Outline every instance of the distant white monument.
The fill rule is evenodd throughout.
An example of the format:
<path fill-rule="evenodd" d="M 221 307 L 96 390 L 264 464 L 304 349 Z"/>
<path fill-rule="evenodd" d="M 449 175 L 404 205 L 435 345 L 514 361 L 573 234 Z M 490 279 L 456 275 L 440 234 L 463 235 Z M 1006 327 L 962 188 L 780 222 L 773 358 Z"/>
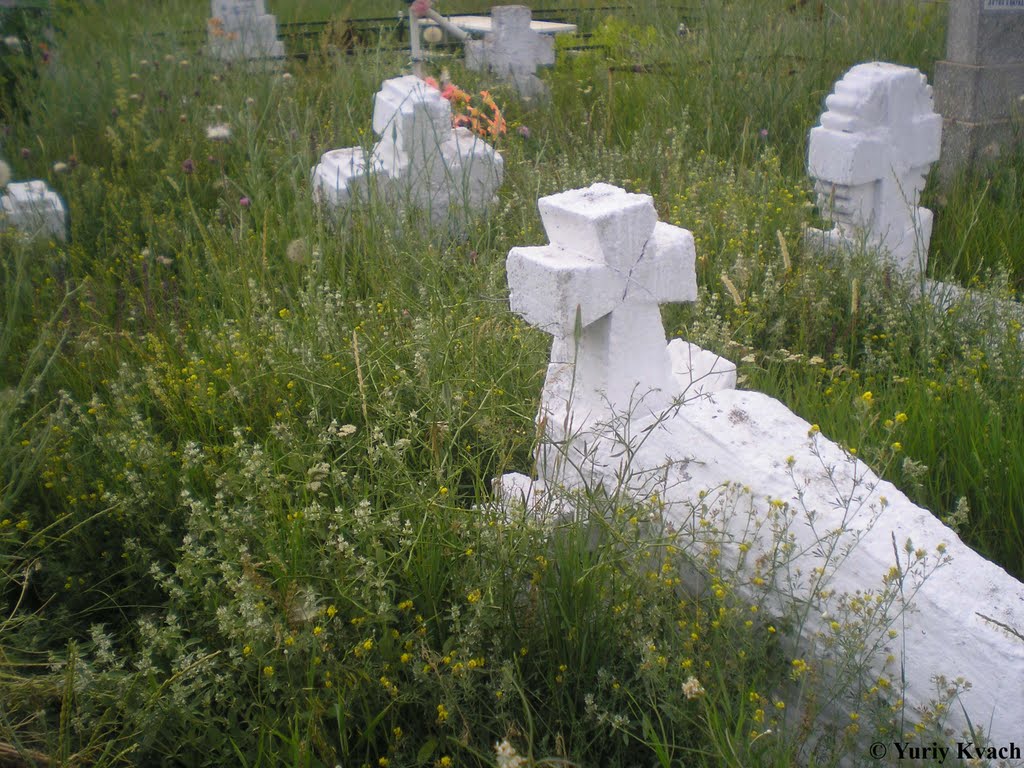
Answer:
<path fill-rule="evenodd" d="M 11 183 L 7 185 L 6 194 L 0 197 L 0 230 L 11 228 L 16 229 L 29 236 L 47 236 L 63 241 L 67 238 L 67 219 L 65 206 L 59 195 L 51 190 L 45 182 L 40 179 L 21 183 Z"/>
<path fill-rule="evenodd" d="M 208 23 L 208 38 L 210 53 L 216 58 L 229 61 L 240 60 L 281 59 L 285 54 L 283 43 L 277 39 L 277 28 L 276 17 L 266 12 L 264 0 L 211 0 L 211 18 Z"/>
<path fill-rule="evenodd" d="M 865 677 L 888 706 L 902 707 L 910 722 L 935 699 L 935 676 L 964 677 L 974 686 L 947 709 L 945 724 L 958 737 L 972 722 L 997 749 L 1019 739 L 1024 707 L 1020 686 L 1024 676 L 1024 585 L 967 547 L 957 534 L 781 403 L 761 393 L 737 390 L 717 357 L 679 341 L 667 346 L 657 303 L 696 298 L 693 238 L 687 231 L 657 221 L 652 198 L 599 184 L 541 199 L 539 205 L 550 245 L 511 249 L 507 262 L 511 310 L 555 337 L 537 418 L 544 435 L 537 462 L 539 476 L 507 475 L 495 480 L 499 498 L 537 510 L 560 489 L 585 489 L 597 495 L 648 500 L 657 492 L 664 522 L 680 532 L 720 529 L 720 574 L 736 573 L 735 590 L 746 599 L 758 599 L 757 577 L 782 558 L 765 610 L 799 617 L 795 647 L 824 661 L 840 647 L 858 653 Z M 730 489 L 745 488 L 742 507 L 721 508 L 714 503 Z M 708 384 L 696 397 L 694 383 Z M 877 687 L 883 677 L 892 690 Z"/>
<path fill-rule="evenodd" d="M 836 84 L 834 92 L 826 100 L 827 109 L 810 135 L 808 165 L 823 216 L 832 219 L 836 228 L 827 232 L 812 230 L 811 239 L 835 246 L 862 247 L 882 251 L 903 273 L 924 274 L 933 220 L 932 212 L 918 205 L 928 171 L 939 155 L 943 119 L 932 109 L 932 90 L 919 70 L 887 63 L 875 62 L 855 66 Z"/>
<path fill-rule="evenodd" d="M 369 155 L 360 146 L 327 151 L 311 173 L 314 198 L 328 208 L 340 209 L 375 192 L 399 210 L 411 207 L 426 211 L 434 224 L 445 223 L 452 216 L 481 211 L 493 202 L 503 177 L 503 161 L 501 155 L 481 138 L 465 128 L 453 128 L 450 103 L 437 90 L 412 75 L 386 80 L 375 97 L 372 127 L 379 140 Z"/>
<path fill-rule="evenodd" d="M 541 66 L 551 66 L 555 63 L 554 36 L 536 31 L 531 24 L 532 16 L 530 8 L 520 5 L 495 6 L 491 10 L 491 29 L 482 40 L 470 40 L 465 43 L 466 67 L 471 70 L 489 70 L 501 78 L 513 84 L 521 95 L 528 98 L 543 97 L 547 95 L 546 85 L 536 76 L 536 69 Z"/>

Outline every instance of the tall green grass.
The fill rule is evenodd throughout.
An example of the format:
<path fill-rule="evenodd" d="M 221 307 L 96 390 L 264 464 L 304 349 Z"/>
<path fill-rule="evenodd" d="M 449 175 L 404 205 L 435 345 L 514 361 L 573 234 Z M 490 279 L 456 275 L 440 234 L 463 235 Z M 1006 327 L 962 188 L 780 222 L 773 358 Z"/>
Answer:
<path fill-rule="evenodd" d="M 535 205 L 539 196 L 603 180 L 653 194 L 662 219 L 693 230 L 698 247 L 699 304 L 665 309 L 666 328 L 739 361 L 743 385 L 769 392 L 849 446 L 938 515 L 953 516 L 965 540 L 1018 575 L 1024 572 L 1020 330 L 963 308 L 937 314 L 866 257 L 834 263 L 802 250 L 802 232 L 814 211 L 803 169 L 805 137 L 835 79 L 856 62 L 879 57 L 928 68 L 942 52 L 943 8 L 935 3 L 708 3 L 682 13 L 651 2 L 610 18 L 588 17 L 590 49 L 559 52 L 550 105 L 522 104 L 505 87 L 494 88 L 511 127 L 499 142 L 507 174 L 496 208 L 460 235 L 429 230 L 421 216 L 371 204 L 330 221 L 312 206 L 308 173 L 323 150 L 369 145 L 373 92 L 409 62 L 381 48 L 338 57 L 328 47 L 279 71 L 216 66 L 175 30 L 203 29 L 204 3 L 82 3 L 62 7 L 57 56 L 24 85 L 0 151 L 20 177 L 44 177 L 67 199 L 73 240 L 30 245 L 3 234 L 0 258 L 0 701 L 0 742 L 66 764 L 421 765 L 494 764 L 494 743 L 507 738 L 524 756 L 578 764 L 830 764 L 857 750 L 857 727 L 830 721 L 813 694 L 829 676 L 805 648 L 793 648 L 784 621 L 752 611 L 724 574 L 702 591 L 682 588 L 717 568 L 712 540 L 690 551 L 660 525 L 657 502 L 584 498 L 579 519 L 550 525 L 492 508 L 491 477 L 533 470 L 536 406 L 550 340 L 508 313 L 503 261 L 510 247 L 545 242 Z M 991 183 L 967 179 L 938 202 L 933 264 L 937 274 L 1018 286 L 1021 232 L 1014 191 L 1021 160 L 1012 156 Z M 280 2 L 271 9 L 283 20 L 384 13 L 379 6 Z M 470 91 L 494 85 L 450 58 L 430 65 Z M 861 722 L 888 728 L 897 697 L 870 696 Z M 209 141 L 206 127 L 230 123 L 230 141 Z M 794 700 L 804 702 L 803 721 L 781 715 Z"/>

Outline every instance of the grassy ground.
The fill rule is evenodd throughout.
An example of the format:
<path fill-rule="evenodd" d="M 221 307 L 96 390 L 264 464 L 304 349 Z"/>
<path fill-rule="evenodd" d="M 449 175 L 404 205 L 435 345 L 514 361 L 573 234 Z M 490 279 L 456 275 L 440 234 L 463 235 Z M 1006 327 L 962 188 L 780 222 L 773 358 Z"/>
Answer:
<path fill-rule="evenodd" d="M 1 153 L 20 178 L 46 178 L 67 200 L 73 221 L 70 244 L 0 240 L 0 728 L 0 745 L 62 764 L 485 765 L 498 761 L 493 744 L 504 739 L 529 759 L 584 765 L 784 765 L 861 759 L 861 739 L 941 728 L 941 710 L 914 714 L 901 709 L 897 675 L 870 682 L 835 670 L 861 668 L 864 652 L 795 645 L 791 629 L 800 617 L 764 615 L 771 599 L 721 569 L 715 536 L 662 531 L 656 500 L 582 499 L 579 519 L 554 527 L 481 509 L 496 473 L 531 470 L 537 405 L 549 339 L 509 315 L 503 263 L 510 246 L 545 243 L 535 206 L 538 196 L 603 180 L 652 194 L 662 218 L 693 230 L 698 246 L 699 305 L 665 308 L 666 329 L 739 360 L 743 385 L 771 393 L 874 464 L 915 499 L 954 522 L 970 544 L 1017 575 L 1024 574 L 1024 408 L 1019 329 L 958 308 L 938 315 L 865 257 L 838 265 L 802 251 L 801 231 L 814 216 L 804 166 L 806 136 L 835 80 L 853 64 L 878 57 L 931 70 L 943 51 L 944 5 L 913 2 L 708 2 L 685 14 L 652 2 L 594 21 L 588 51 L 560 51 L 549 107 L 526 106 L 496 87 L 510 130 L 499 142 L 507 175 L 496 209 L 461 238 L 428 231 L 422 220 L 370 205 L 331 225 L 312 206 L 307 174 L 326 148 L 370 143 L 371 94 L 408 61 L 384 48 L 339 56 L 326 38 L 316 54 L 279 72 L 215 67 L 184 37 L 156 33 L 204 26 L 205 3 L 113 1 L 62 5 L 48 53 L 3 54 L 17 90 L 7 90 Z M 1018 206 L 1023 160 L 1011 156 L 990 179 L 927 192 L 937 213 L 932 272 L 1013 294 L 1024 278 L 1024 226 Z M 347 4 L 272 3 L 282 21 L 345 14 Z M 494 85 L 444 58 L 453 79 L 470 92 Z M 859 717 L 837 721 L 829 700 L 842 700 Z M 207 126 L 229 123 L 229 141 L 209 141 Z M 726 494 L 714 504 L 743 512 L 744 498 Z M 352 2 L 352 16 L 382 11 Z"/>

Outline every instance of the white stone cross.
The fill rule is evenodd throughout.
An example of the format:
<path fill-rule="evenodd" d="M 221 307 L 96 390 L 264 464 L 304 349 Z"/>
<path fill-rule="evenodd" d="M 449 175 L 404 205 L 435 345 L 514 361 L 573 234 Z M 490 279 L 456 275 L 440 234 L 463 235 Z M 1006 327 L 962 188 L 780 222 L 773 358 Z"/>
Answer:
<path fill-rule="evenodd" d="M 360 146 L 327 151 L 312 172 L 313 195 L 317 201 L 332 209 L 346 208 L 355 198 L 367 196 L 372 189 L 397 210 L 412 207 L 427 211 L 435 225 L 448 221 L 450 216 L 479 211 L 492 203 L 503 176 L 503 158 L 490 145 L 467 129 L 452 127 L 450 103 L 437 90 L 412 75 L 386 80 L 375 97 L 372 128 L 380 138 L 369 157 Z"/>
<path fill-rule="evenodd" d="M 497 6 L 491 9 L 492 30 L 483 40 L 467 41 L 466 46 L 466 67 L 471 70 L 488 70 L 513 83 L 522 95 L 528 97 L 538 97 L 547 93 L 544 85 L 535 74 L 538 66 L 551 66 L 555 63 L 554 40 L 552 36 L 537 32 L 531 26 L 531 11 L 527 6 L 512 5 L 508 6 Z"/>
<path fill-rule="evenodd" d="M 913 275 L 924 271 L 932 226 L 932 212 L 917 206 L 929 169 L 939 156 L 942 120 L 932 107 L 932 89 L 918 70 L 887 63 L 874 62 L 855 66 L 836 84 L 834 92 L 826 100 L 827 111 L 821 116 L 821 125 L 811 130 L 808 163 L 823 214 L 834 220 L 836 228 L 824 236 L 829 240 L 884 250 L 901 270 Z"/>
<path fill-rule="evenodd" d="M 697 297 L 694 242 L 691 232 L 659 221 L 650 195 L 632 194 L 608 184 L 596 184 L 540 199 L 538 205 L 550 246 L 512 248 L 507 258 L 511 310 L 554 337 L 541 408 L 549 410 L 549 421 L 560 424 L 570 402 L 575 428 L 602 423 L 605 419 L 659 413 L 683 392 L 681 384 L 673 374 L 673 360 L 668 350 L 658 304 L 693 300 Z"/>
<path fill-rule="evenodd" d="M 29 236 L 43 234 L 64 241 L 66 237 L 66 209 L 59 195 L 51 190 L 44 181 L 34 180 L 21 183 L 11 183 L 7 185 L 7 194 L 0 198 L 0 231 L 12 227 Z"/>
<path fill-rule="evenodd" d="M 275 59 L 284 57 L 284 43 L 277 39 L 277 28 L 276 17 L 266 12 L 264 0 L 211 0 L 211 23 L 208 36 L 211 55 L 224 60 L 249 59 Z"/>

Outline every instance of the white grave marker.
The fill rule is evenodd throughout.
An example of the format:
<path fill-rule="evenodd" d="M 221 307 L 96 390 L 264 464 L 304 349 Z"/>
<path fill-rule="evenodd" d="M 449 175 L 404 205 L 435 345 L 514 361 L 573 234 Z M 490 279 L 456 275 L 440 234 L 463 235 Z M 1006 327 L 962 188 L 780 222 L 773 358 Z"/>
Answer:
<path fill-rule="evenodd" d="M 466 128 L 452 128 L 451 106 L 438 91 L 413 75 L 386 80 L 375 98 L 373 130 L 380 138 L 369 157 L 360 146 L 327 151 L 312 172 L 313 195 L 318 202 L 335 209 L 346 207 L 357 197 L 369 195 L 371 187 L 386 200 L 400 209 L 410 206 L 427 211 L 435 225 L 448 221 L 453 209 L 476 212 L 492 204 L 503 176 L 503 159 L 496 150 Z"/>
<path fill-rule="evenodd" d="M 48 187 L 44 181 L 34 180 L 21 183 L 10 183 L 7 187 L 7 194 L 0 198 L 0 229 L 14 228 L 29 236 L 46 235 L 62 241 L 66 240 L 66 210 L 60 197 Z"/>
<path fill-rule="evenodd" d="M 562 443 L 570 436 L 601 428 L 618 415 L 635 412 L 649 416 L 666 410 L 683 395 L 696 393 L 698 384 L 711 389 L 707 374 L 735 378 L 735 366 L 717 357 L 697 357 L 681 339 L 667 346 L 658 304 L 696 300 L 695 246 L 691 232 L 658 221 L 651 196 L 627 193 L 609 184 L 596 185 L 543 198 L 539 202 L 541 217 L 550 242 L 549 246 L 512 248 L 507 263 L 511 310 L 555 337 L 541 401 L 548 437 Z"/>
<path fill-rule="evenodd" d="M 555 337 L 538 419 L 559 446 L 542 446 L 537 480 L 509 474 L 495 482 L 499 495 L 512 504 L 520 496 L 530 506 L 554 488 L 603 488 L 611 494 L 660 495 L 665 520 L 681 532 L 698 528 L 698 498 L 730 485 L 749 488 L 749 505 L 712 521 L 724 531 L 723 572 L 740 572 L 739 592 L 750 588 L 750 567 L 777 552 L 770 528 L 782 529 L 789 548 L 786 588 L 772 592 L 778 613 L 805 612 L 796 641 L 801 652 L 831 653 L 827 638 L 836 638 L 833 611 L 865 601 L 865 592 L 889 585 L 914 600 L 897 624 L 872 626 L 851 614 L 860 641 L 880 651 L 867 659 L 866 678 L 892 680 L 892 700 L 902 697 L 910 721 L 935 698 L 934 676 L 964 677 L 973 685 L 948 709 L 946 724 L 957 736 L 968 728 L 964 712 L 996 748 L 1019 742 L 1024 715 L 1024 642 L 1012 633 L 1024 633 L 1024 585 L 964 545 L 956 533 L 777 401 L 761 393 L 729 389 L 721 378 L 701 396 L 656 410 L 690 382 L 687 377 L 673 384 L 668 360 L 689 356 L 691 374 L 702 362 L 692 346 L 668 353 L 656 303 L 696 297 L 693 245 L 689 232 L 656 222 L 651 199 L 602 184 L 541 199 L 540 208 L 551 246 L 511 249 L 507 262 L 511 309 Z M 920 550 L 925 561 L 952 559 L 921 582 L 905 561 Z M 890 670 L 884 659 L 889 653 L 895 660 Z"/>
<path fill-rule="evenodd" d="M 242 60 L 279 59 L 285 56 L 283 42 L 277 39 L 277 28 L 276 17 L 266 12 L 264 0 L 211 0 L 211 17 L 208 27 L 208 38 L 211 55 L 222 60 Z"/>
<path fill-rule="evenodd" d="M 887 63 L 875 62 L 855 66 L 836 84 L 834 92 L 826 100 L 827 111 L 821 116 L 821 125 L 811 130 L 808 163 L 823 215 L 834 220 L 835 228 L 829 232 L 811 231 L 812 238 L 822 238 L 826 244 L 877 249 L 885 253 L 899 269 L 911 275 L 924 273 L 933 219 L 932 212 L 917 205 L 931 164 L 938 159 L 943 119 L 932 110 L 932 90 L 918 70 Z"/>
<path fill-rule="evenodd" d="M 554 42 L 553 36 L 535 31 L 531 25 L 531 11 L 526 5 L 495 6 L 491 10 L 492 30 L 481 40 L 466 41 L 466 67 L 471 70 L 489 70 L 500 77 L 513 83 L 521 95 L 528 98 L 543 97 L 547 94 L 546 85 L 535 75 L 538 66 L 551 66 L 555 63 Z"/>

